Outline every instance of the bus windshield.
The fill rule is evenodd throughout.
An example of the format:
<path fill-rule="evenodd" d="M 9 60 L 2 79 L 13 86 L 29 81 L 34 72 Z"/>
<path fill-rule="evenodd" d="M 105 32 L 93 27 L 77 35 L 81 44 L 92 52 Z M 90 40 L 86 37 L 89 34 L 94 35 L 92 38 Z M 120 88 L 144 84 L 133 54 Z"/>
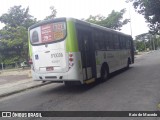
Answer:
<path fill-rule="evenodd" d="M 30 31 L 30 38 L 31 42 L 33 45 L 49 43 L 64 39 L 66 36 L 66 26 L 65 22 L 55 22 L 57 23 L 52 23 L 43 25 L 32 29 Z"/>

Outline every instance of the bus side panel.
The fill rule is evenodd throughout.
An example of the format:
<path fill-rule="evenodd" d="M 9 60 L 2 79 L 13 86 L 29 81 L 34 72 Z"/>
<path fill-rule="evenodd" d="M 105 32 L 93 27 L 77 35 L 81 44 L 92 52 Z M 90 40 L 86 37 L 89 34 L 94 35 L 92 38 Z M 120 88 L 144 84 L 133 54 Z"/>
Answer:
<path fill-rule="evenodd" d="M 78 43 L 77 34 L 76 30 L 75 23 L 74 21 L 68 20 L 67 23 L 67 32 L 66 47 L 66 52 L 69 56 L 69 54 L 73 54 L 74 56 L 73 55 L 74 59 L 74 70 L 71 69 L 68 73 L 70 78 L 68 79 L 76 79 L 81 81 L 82 84 L 83 82 L 83 78 L 84 80 L 82 65 L 81 57 L 81 53 L 79 51 Z M 71 70 L 72 70 L 73 73 L 71 73 Z"/>
<path fill-rule="evenodd" d="M 32 58 L 32 47 L 30 41 L 30 33 L 28 29 L 28 39 L 29 51 L 29 58 Z"/>
<path fill-rule="evenodd" d="M 72 21 L 68 20 L 67 23 L 67 33 L 66 48 L 66 52 L 79 52 L 78 45 L 77 35 L 76 32 L 75 23 Z"/>
<path fill-rule="evenodd" d="M 95 55 L 94 44 L 93 40 L 94 36 L 92 35 L 94 35 L 90 26 L 88 24 L 87 26 L 83 24 L 79 23 L 76 23 L 76 29 L 78 41 L 79 50 L 81 55 L 81 59 L 83 74 L 83 80 L 86 81 L 84 80 L 89 80 L 93 78 L 96 78 L 96 72 Z"/>

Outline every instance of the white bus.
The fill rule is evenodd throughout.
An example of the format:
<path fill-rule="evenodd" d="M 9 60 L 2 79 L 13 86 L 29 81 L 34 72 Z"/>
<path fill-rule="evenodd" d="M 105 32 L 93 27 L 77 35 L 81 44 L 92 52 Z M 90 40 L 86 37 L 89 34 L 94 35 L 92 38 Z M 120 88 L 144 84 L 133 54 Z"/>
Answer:
<path fill-rule="evenodd" d="M 34 25 L 29 28 L 29 46 L 30 60 L 32 75 L 33 79 L 39 81 L 43 81 L 64 82 L 65 84 L 72 83 L 79 83 L 83 84 L 86 83 L 88 84 L 98 79 L 96 78 L 102 78 L 97 80 L 103 81 L 108 79 L 108 75 L 113 72 L 119 70 L 123 68 L 128 68 L 130 64 L 134 63 L 134 58 L 133 41 L 131 36 L 100 26 L 94 24 L 79 20 L 71 18 L 57 18 L 54 19 L 43 21 Z"/>

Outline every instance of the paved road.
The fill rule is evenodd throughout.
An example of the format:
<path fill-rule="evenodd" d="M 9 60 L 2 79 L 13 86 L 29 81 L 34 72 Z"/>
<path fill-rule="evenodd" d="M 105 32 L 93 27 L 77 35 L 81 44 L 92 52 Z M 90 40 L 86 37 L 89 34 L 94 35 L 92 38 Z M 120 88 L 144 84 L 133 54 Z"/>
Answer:
<path fill-rule="evenodd" d="M 67 87 L 62 84 L 51 84 L 37 88 L 33 89 L 14 95 L 4 98 L 0 100 L 0 111 L 9 110 L 14 110 L 12 111 L 19 110 L 17 111 L 25 110 L 29 111 L 32 110 L 36 110 L 45 111 L 43 110 L 52 111 L 59 111 L 78 110 L 93 111 L 91 110 L 100 111 L 138 111 L 136 110 L 143 111 L 149 111 L 160 110 L 157 106 L 160 102 L 160 51 L 156 51 L 145 55 L 137 59 L 134 65 L 131 66 L 129 70 L 120 72 L 113 76 L 107 81 L 103 83 L 95 84 L 88 86 L 90 87 L 82 86 L 77 86 Z M 137 120 L 140 118 L 118 118 L 124 120 Z M 143 120 L 157 120 L 160 118 L 141 118 Z M 93 119 L 100 119 L 106 120 L 106 118 L 95 118 Z M 66 119 L 71 120 L 76 118 L 66 118 Z M 78 120 L 82 120 L 85 118 L 77 118 Z M 86 118 L 88 120 L 92 120 L 93 118 Z M 56 118 L 61 120 L 65 119 L 64 118 Z M 113 120 L 117 118 L 107 118 Z"/>

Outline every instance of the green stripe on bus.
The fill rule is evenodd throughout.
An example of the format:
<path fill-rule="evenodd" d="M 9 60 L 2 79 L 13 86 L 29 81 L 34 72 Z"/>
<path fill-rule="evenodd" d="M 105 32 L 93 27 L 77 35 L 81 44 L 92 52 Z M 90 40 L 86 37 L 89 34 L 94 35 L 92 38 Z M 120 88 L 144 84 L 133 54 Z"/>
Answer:
<path fill-rule="evenodd" d="M 32 55 L 32 47 L 30 41 L 30 33 L 29 32 L 31 31 L 28 31 L 28 38 L 29 50 L 29 55 L 30 59 Z"/>
<path fill-rule="evenodd" d="M 69 20 L 68 22 L 67 20 L 67 32 L 66 47 L 66 52 L 78 52 L 79 51 L 78 48 L 78 42 L 77 38 L 75 25 L 73 21 Z"/>

